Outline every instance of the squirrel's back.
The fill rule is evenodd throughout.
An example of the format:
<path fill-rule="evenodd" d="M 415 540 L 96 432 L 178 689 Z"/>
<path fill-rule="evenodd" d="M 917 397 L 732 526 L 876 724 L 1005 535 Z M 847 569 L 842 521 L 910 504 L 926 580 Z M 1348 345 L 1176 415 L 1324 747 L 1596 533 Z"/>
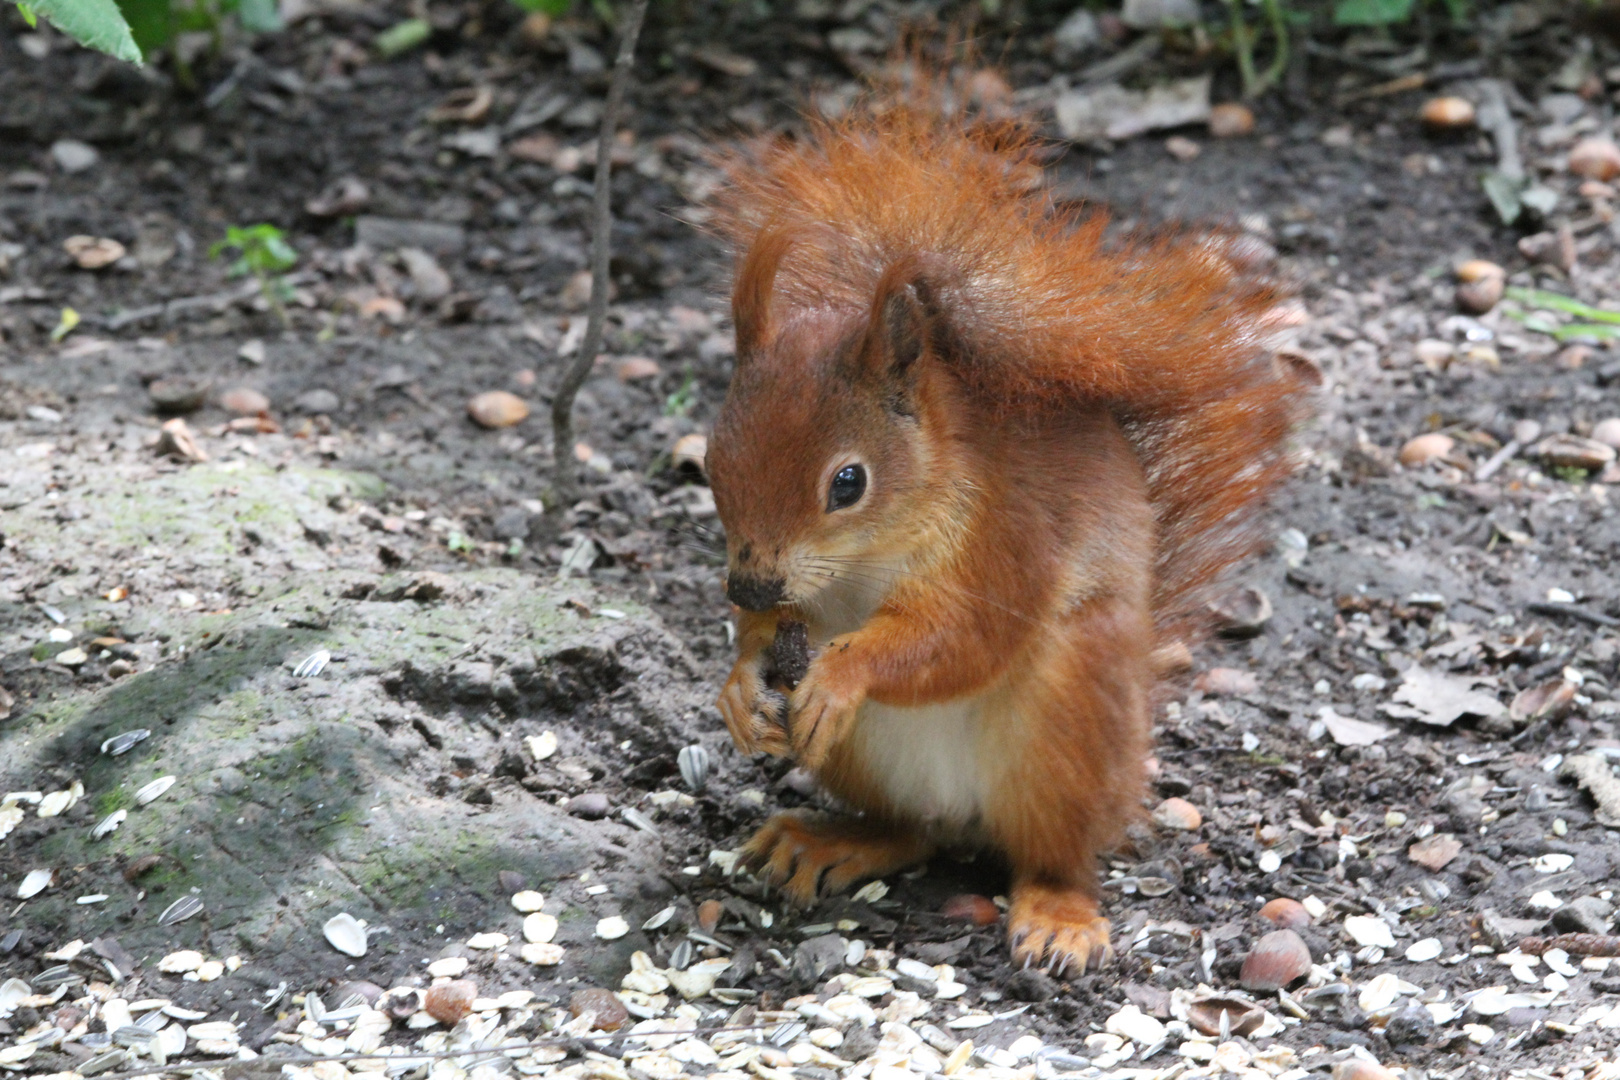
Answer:
<path fill-rule="evenodd" d="M 1056 211 L 1041 185 L 1040 146 L 1025 123 L 983 120 L 944 106 L 949 88 L 942 79 L 922 90 L 878 96 L 839 120 L 810 119 L 804 138 L 757 143 L 725 161 L 729 183 L 719 201 L 718 225 L 739 256 L 733 306 L 738 322 L 791 327 L 793 313 L 829 309 L 865 312 L 890 269 L 906 263 L 925 273 L 947 330 L 948 361 L 971 392 L 1008 410 L 1066 408 L 1078 401 L 1105 402 L 1123 426 L 1143 463 L 1158 530 L 1154 616 L 1162 634 L 1184 634 L 1203 608 L 1202 588 L 1254 547 L 1256 518 L 1264 497 L 1290 470 L 1288 436 L 1306 411 L 1312 381 L 1276 358 L 1269 342 L 1279 292 L 1246 263 L 1242 239 L 1204 233 L 1150 238 L 1110 237 L 1106 217 Z"/>

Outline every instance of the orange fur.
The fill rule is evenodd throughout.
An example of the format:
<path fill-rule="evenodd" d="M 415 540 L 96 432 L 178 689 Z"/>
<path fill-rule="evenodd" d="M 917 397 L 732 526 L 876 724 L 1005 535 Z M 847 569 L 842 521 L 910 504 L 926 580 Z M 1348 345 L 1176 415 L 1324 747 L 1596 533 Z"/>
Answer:
<path fill-rule="evenodd" d="M 739 748 L 792 754 L 868 822 L 859 829 L 776 822 L 752 841 L 750 857 L 797 900 L 925 853 L 941 840 L 974 839 L 1005 851 L 1015 869 L 1013 934 L 1021 957 L 1083 968 L 1106 953 L 1106 922 L 1096 913 L 1094 860 L 1140 806 L 1156 646 L 1196 624 L 1205 586 L 1252 547 L 1257 506 L 1288 471 L 1285 443 L 1307 400 L 1305 383 L 1275 362 L 1265 342 L 1275 291 L 1246 271 L 1241 245 L 1204 236 L 1109 243 L 1103 221 L 1056 214 L 1029 180 L 1037 147 L 1019 124 L 948 116 L 939 82 L 918 96 L 880 99 L 842 122 L 814 121 L 802 142 L 762 144 L 730 160 L 720 226 L 741 254 L 733 303 L 739 362 L 708 451 L 714 493 L 728 536 L 732 595 L 754 609 L 740 615 L 739 658 L 719 704 Z M 763 689 L 765 657 L 781 619 L 806 621 L 817 655 L 782 711 Z M 856 466 L 868 485 L 853 504 L 833 505 L 834 476 Z"/>

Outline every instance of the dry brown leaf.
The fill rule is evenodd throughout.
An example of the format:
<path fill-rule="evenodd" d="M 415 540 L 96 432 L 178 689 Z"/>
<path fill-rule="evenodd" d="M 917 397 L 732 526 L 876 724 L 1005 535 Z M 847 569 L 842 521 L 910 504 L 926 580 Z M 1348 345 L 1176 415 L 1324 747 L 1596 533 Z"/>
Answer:
<path fill-rule="evenodd" d="M 1414 664 L 1403 674 L 1402 682 L 1393 695 L 1393 702 L 1382 706 L 1383 713 L 1399 718 L 1416 720 L 1434 726 L 1448 726 L 1466 714 L 1488 719 L 1504 716 L 1507 711 L 1494 695 L 1475 689 L 1479 685 L 1494 686 L 1495 680 L 1489 676 L 1473 675 L 1454 675 L 1431 671 Z"/>
<path fill-rule="evenodd" d="M 1442 833 L 1433 835 L 1410 846 L 1407 853 L 1410 860 L 1434 872 L 1439 872 L 1462 852 L 1462 843 L 1450 833 Z"/>

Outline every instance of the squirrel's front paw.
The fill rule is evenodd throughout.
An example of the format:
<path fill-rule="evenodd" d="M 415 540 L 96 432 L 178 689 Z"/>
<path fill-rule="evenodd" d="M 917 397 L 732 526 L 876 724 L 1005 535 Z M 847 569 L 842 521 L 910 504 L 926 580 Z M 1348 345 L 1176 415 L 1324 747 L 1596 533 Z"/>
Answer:
<path fill-rule="evenodd" d="M 737 748 L 744 754 L 764 752 L 780 757 L 787 755 L 789 748 L 783 722 L 786 711 L 786 700 L 782 695 L 768 689 L 765 685 L 757 664 L 739 662 L 734 668 L 719 697 L 717 704 Z"/>
<path fill-rule="evenodd" d="M 792 694 L 789 726 L 794 756 L 799 764 L 812 771 L 820 768 L 835 745 L 842 741 L 853 725 L 859 708 L 865 698 L 865 688 L 851 685 L 849 681 L 833 677 L 813 665 L 809 674 Z"/>

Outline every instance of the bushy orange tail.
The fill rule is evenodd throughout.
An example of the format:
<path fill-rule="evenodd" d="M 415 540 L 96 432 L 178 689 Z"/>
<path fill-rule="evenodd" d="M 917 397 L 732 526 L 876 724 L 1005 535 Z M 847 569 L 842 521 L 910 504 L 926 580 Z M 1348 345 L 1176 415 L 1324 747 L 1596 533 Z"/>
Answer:
<path fill-rule="evenodd" d="M 940 78 L 919 88 L 876 96 L 841 120 L 810 119 L 804 139 L 755 143 L 723 161 L 730 182 L 718 198 L 718 227 L 740 256 L 733 304 L 738 328 L 777 324 L 797 310 L 836 308 L 865 312 L 886 271 L 902 262 L 922 267 L 954 343 L 951 361 L 973 392 L 1010 410 L 1061 408 L 1081 399 L 1106 401 L 1122 422 L 1145 465 L 1159 529 L 1155 615 L 1161 634 L 1185 634 L 1200 617 L 1204 589 L 1228 566 L 1254 549 L 1262 500 L 1290 471 L 1288 436 L 1307 410 L 1311 380 L 1276 360 L 1268 339 L 1278 291 L 1247 261 L 1242 239 L 1205 233 L 1110 239 L 1105 216 L 1055 211 L 1041 186 L 1040 145 L 1027 125 L 1011 120 L 984 121 L 948 107 L 952 84 Z"/>

